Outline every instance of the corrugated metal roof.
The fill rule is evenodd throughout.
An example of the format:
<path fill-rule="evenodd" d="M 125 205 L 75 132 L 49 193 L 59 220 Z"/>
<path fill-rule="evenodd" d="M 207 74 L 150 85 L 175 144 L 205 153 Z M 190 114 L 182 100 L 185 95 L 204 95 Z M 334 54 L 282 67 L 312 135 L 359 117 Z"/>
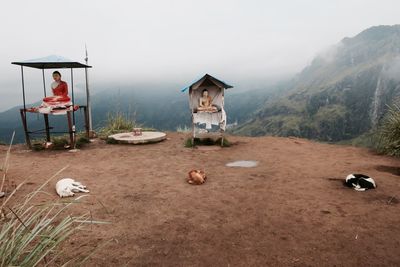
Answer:
<path fill-rule="evenodd" d="M 12 64 L 40 69 L 45 69 L 66 68 L 91 68 L 91 66 L 81 63 L 77 61 L 74 61 L 64 57 L 56 55 L 51 55 L 46 57 L 34 59 L 27 60 L 16 62 L 12 62 Z"/>
<path fill-rule="evenodd" d="M 188 89 L 192 88 L 196 89 L 204 83 L 209 82 L 210 82 L 221 88 L 229 89 L 234 87 L 230 85 L 220 80 L 219 80 L 212 76 L 208 74 L 205 74 L 204 76 L 195 82 L 188 86 L 182 89 L 181 92 L 185 92 Z"/>

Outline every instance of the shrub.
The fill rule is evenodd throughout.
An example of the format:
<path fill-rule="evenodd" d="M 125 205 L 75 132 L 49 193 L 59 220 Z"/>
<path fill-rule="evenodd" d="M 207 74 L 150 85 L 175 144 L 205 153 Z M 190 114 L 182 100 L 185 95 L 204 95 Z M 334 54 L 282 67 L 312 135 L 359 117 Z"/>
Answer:
<path fill-rule="evenodd" d="M 378 152 L 389 155 L 396 156 L 400 156 L 400 108 L 398 105 L 394 105 L 391 107 L 389 107 L 388 111 L 383 119 L 381 124 L 377 131 L 377 143 L 376 148 Z"/>

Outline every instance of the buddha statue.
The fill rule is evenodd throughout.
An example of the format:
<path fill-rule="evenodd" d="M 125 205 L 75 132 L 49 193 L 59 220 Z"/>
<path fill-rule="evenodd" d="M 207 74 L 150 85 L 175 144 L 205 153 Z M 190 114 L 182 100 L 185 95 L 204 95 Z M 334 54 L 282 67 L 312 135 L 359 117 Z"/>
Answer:
<path fill-rule="evenodd" d="M 210 95 L 209 97 L 209 93 L 207 89 L 204 89 L 202 92 L 202 96 L 199 100 L 199 105 L 197 109 L 199 111 L 212 112 L 216 112 L 219 110 L 214 106 L 212 104 L 212 99 Z"/>
<path fill-rule="evenodd" d="M 54 80 L 54 81 L 51 85 L 53 96 L 45 97 L 43 100 L 43 102 L 49 105 L 54 105 L 62 103 L 68 102 L 72 99 L 68 96 L 68 86 L 66 82 L 61 80 L 61 76 L 60 72 L 56 71 L 54 71 L 52 75 Z"/>

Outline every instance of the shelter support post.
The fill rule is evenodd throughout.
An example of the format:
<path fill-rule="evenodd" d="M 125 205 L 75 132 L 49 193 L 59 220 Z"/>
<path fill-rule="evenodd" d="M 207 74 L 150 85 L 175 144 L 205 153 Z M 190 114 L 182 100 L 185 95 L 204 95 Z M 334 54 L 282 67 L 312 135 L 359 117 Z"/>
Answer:
<path fill-rule="evenodd" d="M 45 78 L 44 69 L 42 69 L 42 77 L 43 83 L 44 97 L 46 97 L 46 85 Z"/>
<path fill-rule="evenodd" d="M 74 112 L 72 111 L 67 111 L 68 127 L 69 134 L 70 138 L 70 145 L 73 149 L 75 144 L 74 140 L 73 123 L 72 124 L 71 112 Z"/>
<path fill-rule="evenodd" d="M 26 100 L 25 91 L 24 74 L 23 67 L 21 64 L 21 76 L 22 84 L 23 102 L 23 110 L 20 110 L 21 114 L 22 122 L 23 120 L 23 125 L 25 133 L 25 137 L 27 146 L 31 149 L 31 144 L 29 135 L 28 130 L 26 115 Z"/>
<path fill-rule="evenodd" d="M 221 130 L 221 147 L 223 147 L 224 141 L 224 131 L 221 127 L 220 132 Z M 222 88 L 222 107 L 224 107 L 224 96 L 225 90 L 226 89 Z M 226 121 L 225 122 L 226 124 Z"/>
<path fill-rule="evenodd" d="M 194 148 L 195 133 L 195 125 L 193 121 L 193 117 L 192 120 L 192 148 Z"/>
<path fill-rule="evenodd" d="M 45 125 L 46 137 L 46 141 L 49 142 L 50 142 L 50 132 L 49 121 L 48 114 L 43 114 L 44 116 Z"/>
<path fill-rule="evenodd" d="M 89 116 L 90 116 L 88 111 L 88 107 L 86 106 L 83 107 L 84 111 L 85 125 L 85 129 L 87 138 L 90 138 L 90 120 Z"/>
<path fill-rule="evenodd" d="M 74 90 L 74 81 L 73 72 L 73 68 L 70 69 L 71 73 L 71 83 L 72 99 L 72 108 L 76 107 L 75 106 Z M 74 112 L 72 116 L 73 120 L 73 125 L 75 128 L 75 116 Z M 74 131 L 76 130 L 74 129 L 73 129 Z"/>
<path fill-rule="evenodd" d="M 33 148 L 31 146 L 31 144 L 30 139 L 27 127 L 26 118 L 26 110 L 24 109 L 20 109 L 20 113 L 24 129 L 26 143 L 29 149 Z"/>
<path fill-rule="evenodd" d="M 192 148 L 194 148 L 195 132 L 194 114 L 193 116 L 194 111 L 193 106 L 191 106 L 192 120 Z M 193 91 L 191 87 L 189 90 L 190 99 L 190 103 L 192 103 L 189 105 L 192 105 L 193 93 Z"/>
<path fill-rule="evenodd" d="M 75 114 L 74 110 L 75 106 L 74 89 L 74 83 L 73 72 L 73 68 L 71 68 L 71 82 L 72 100 L 72 129 L 71 146 L 73 148 L 75 148 L 75 141 L 74 143 L 75 137 Z"/>
<path fill-rule="evenodd" d="M 93 134 L 93 130 L 91 108 L 91 103 L 89 87 L 88 69 L 89 68 L 85 68 L 85 73 L 86 91 L 86 97 L 87 101 L 86 102 L 88 116 L 88 125 L 89 133 L 90 131 L 92 136 Z"/>

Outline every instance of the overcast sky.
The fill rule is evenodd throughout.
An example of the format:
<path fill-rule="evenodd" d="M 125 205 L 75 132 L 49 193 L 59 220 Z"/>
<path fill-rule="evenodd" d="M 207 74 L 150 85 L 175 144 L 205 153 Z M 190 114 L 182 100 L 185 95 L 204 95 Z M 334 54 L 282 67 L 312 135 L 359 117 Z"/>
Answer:
<path fill-rule="evenodd" d="M 101 84 L 132 84 L 150 81 L 154 84 L 165 82 L 183 86 L 206 72 L 242 88 L 258 86 L 298 72 L 309 63 L 316 54 L 339 42 L 344 37 L 351 37 L 369 27 L 379 25 L 391 25 L 399 23 L 400 0 L 273 0 L 197 0 L 87 1 L 78 0 L 60 1 L 37 0 L 33 1 L 1 0 L 0 16 L 0 111 L 21 103 L 20 73 L 18 66 L 10 65 L 11 61 L 30 59 L 55 54 L 83 62 L 85 43 L 88 47 L 90 64 L 94 66 L 90 73 L 94 93 Z M 40 70 L 27 70 L 28 103 L 40 100 Z M 48 71 L 47 75 L 49 84 L 52 77 Z M 68 77 L 68 71 L 63 71 L 64 76 Z"/>

